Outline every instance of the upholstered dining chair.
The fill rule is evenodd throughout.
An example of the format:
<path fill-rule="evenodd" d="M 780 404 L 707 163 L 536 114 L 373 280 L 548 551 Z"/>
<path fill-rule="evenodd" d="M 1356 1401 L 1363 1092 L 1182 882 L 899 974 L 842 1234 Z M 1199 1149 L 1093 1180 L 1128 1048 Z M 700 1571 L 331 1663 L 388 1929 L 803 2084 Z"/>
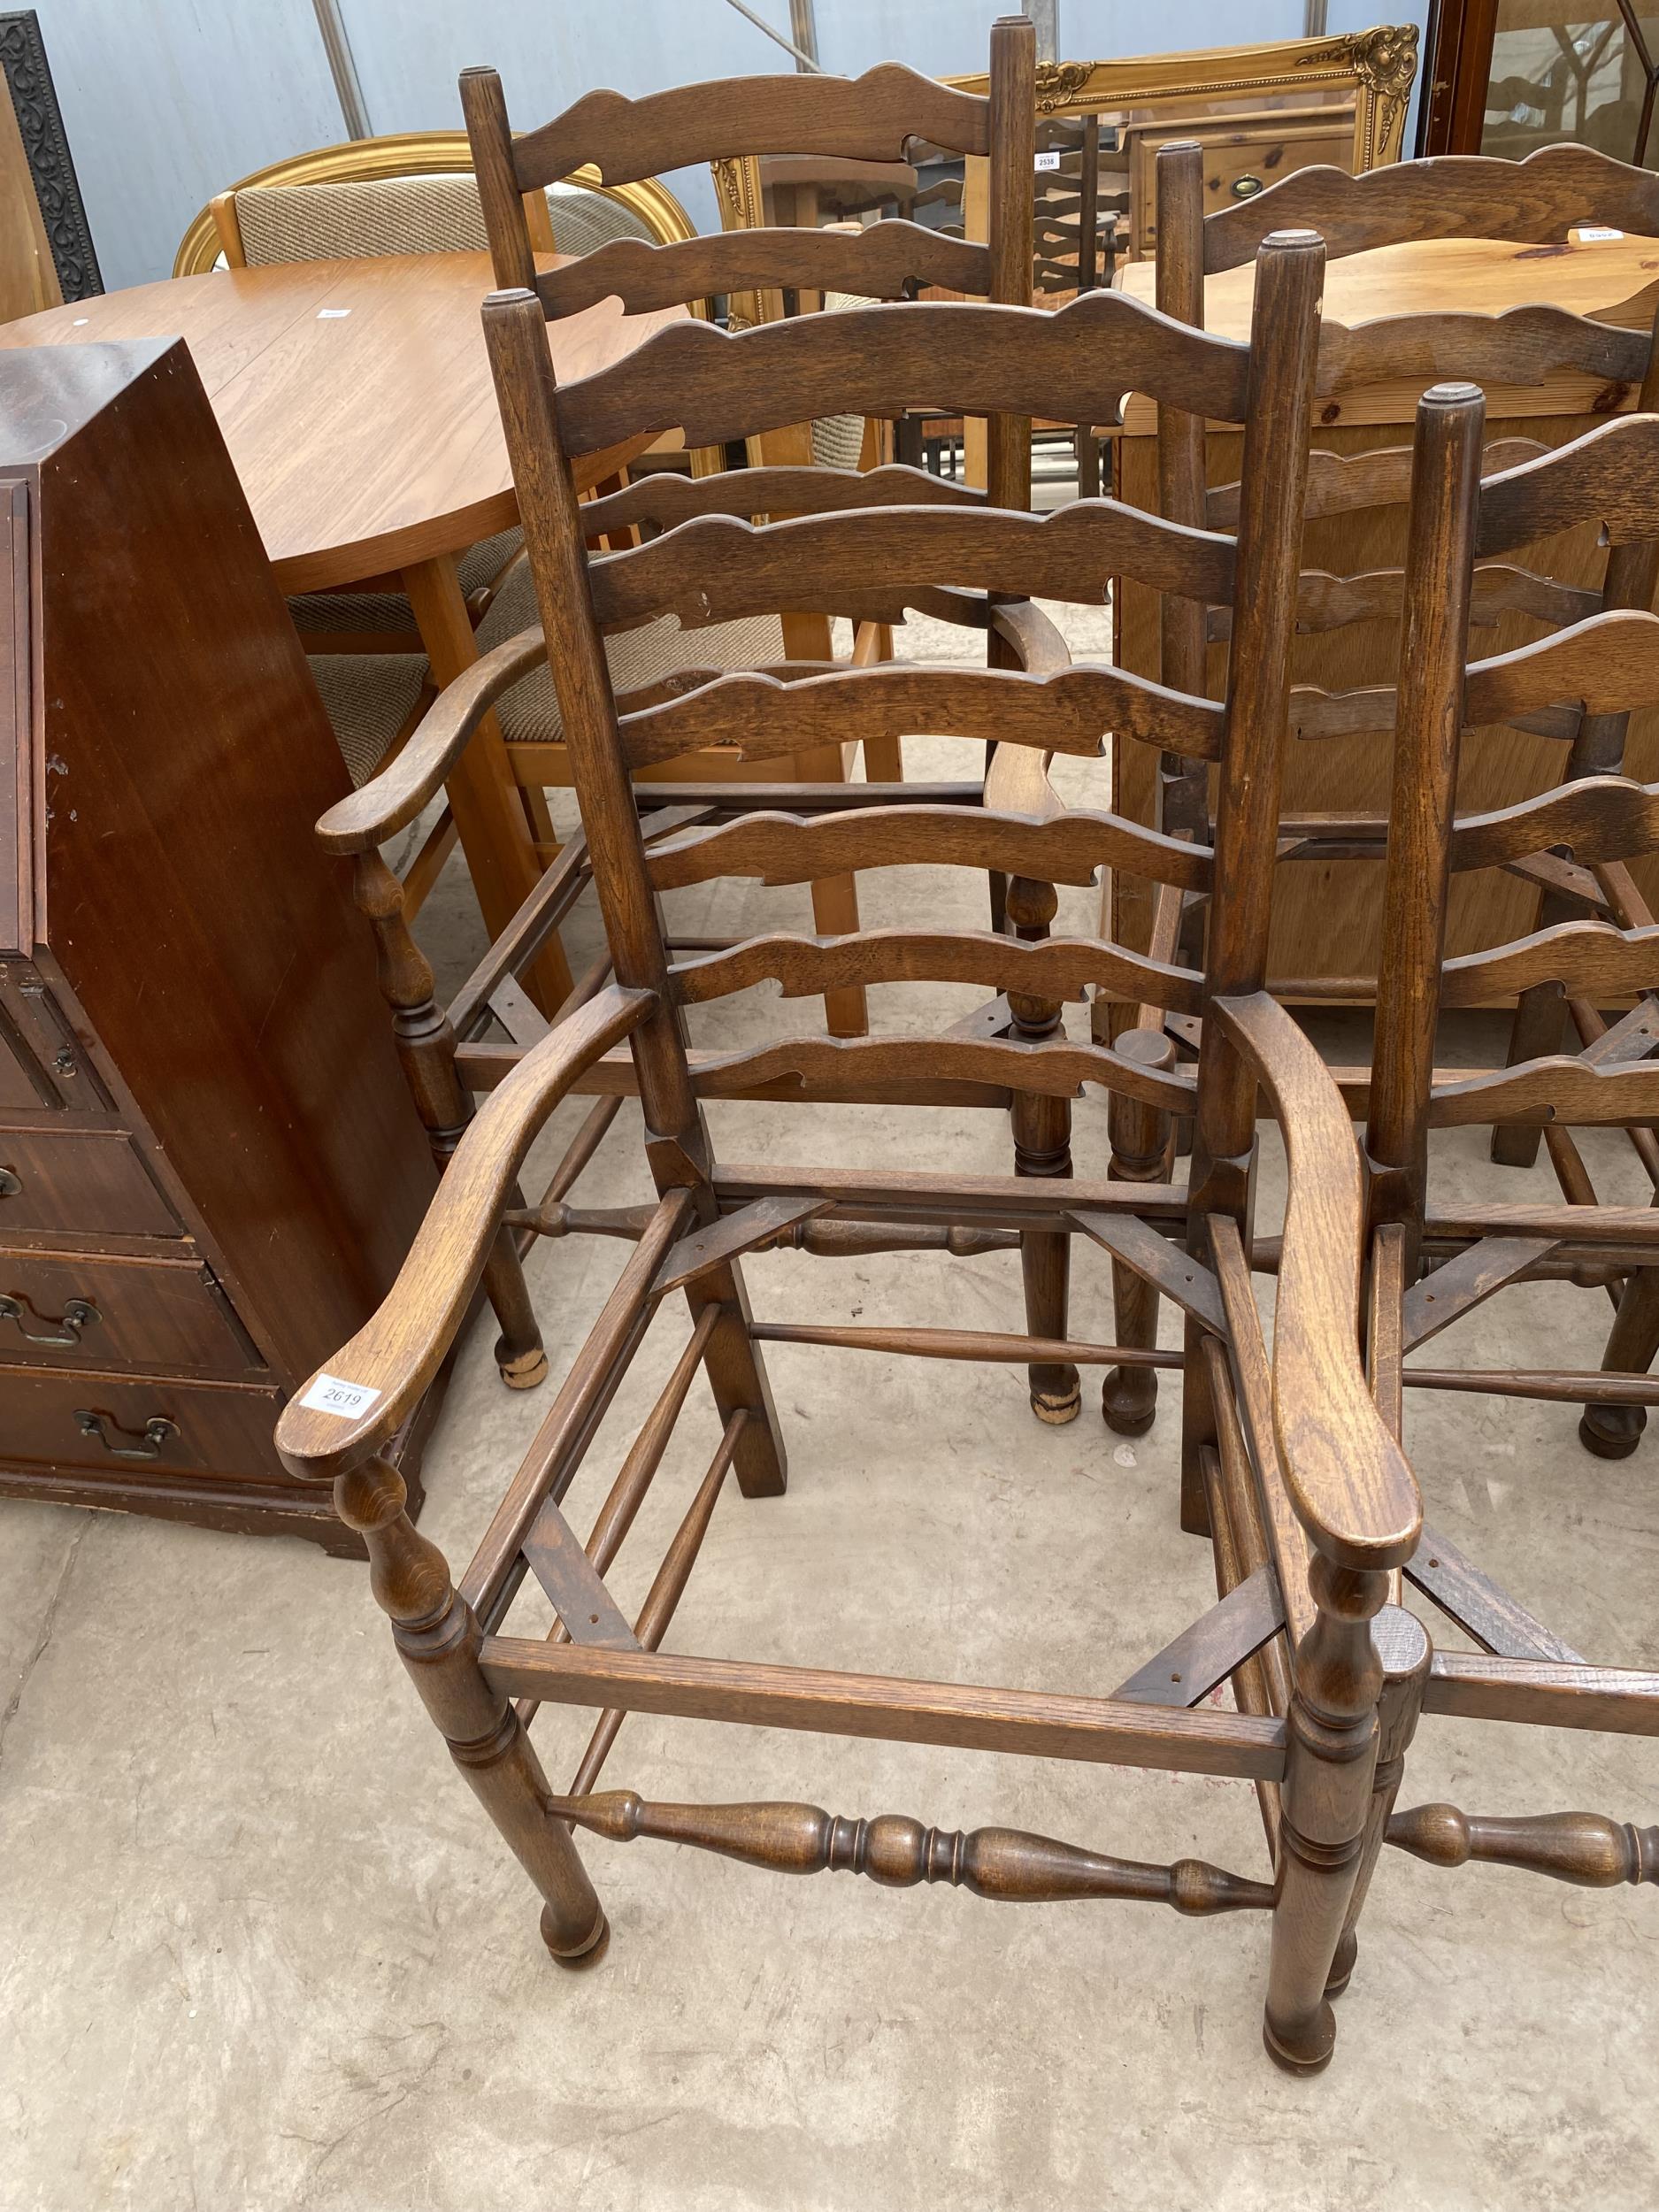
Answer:
<path fill-rule="evenodd" d="M 174 275 L 311 259 L 487 250 L 488 239 L 465 132 L 397 134 L 311 150 L 253 172 L 210 201 L 188 227 L 175 257 Z M 408 600 L 392 580 L 367 579 L 361 588 L 297 595 L 288 601 L 354 783 L 362 784 L 406 735 L 434 697 L 424 649 Z M 580 171 L 525 196 L 525 222 L 539 250 L 584 253 L 617 238 L 664 242 L 691 237 L 695 228 L 675 196 L 653 178 L 608 188 L 593 173 Z M 475 625 L 480 624 L 523 544 L 516 527 L 473 546 L 457 562 L 461 587 Z M 430 845 L 411 881 L 422 896 L 450 847 L 447 835 Z"/>

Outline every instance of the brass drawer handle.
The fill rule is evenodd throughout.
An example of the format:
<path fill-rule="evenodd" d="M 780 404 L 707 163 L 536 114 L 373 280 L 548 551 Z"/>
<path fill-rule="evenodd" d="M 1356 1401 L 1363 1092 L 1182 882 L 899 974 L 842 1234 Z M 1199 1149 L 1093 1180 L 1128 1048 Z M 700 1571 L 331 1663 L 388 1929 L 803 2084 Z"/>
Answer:
<path fill-rule="evenodd" d="M 1232 196 L 1238 200 L 1246 200 L 1258 196 L 1265 188 L 1260 177 L 1246 173 L 1234 180 L 1230 188 Z"/>
<path fill-rule="evenodd" d="M 180 1433 L 176 1424 L 164 1417 L 153 1417 L 144 1424 L 142 1444 L 121 1445 L 111 1442 L 104 1415 L 91 1409 L 77 1409 L 74 1417 L 82 1434 L 97 1439 L 110 1455 L 128 1460 L 153 1460 L 158 1458 L 166 1441 Z M 116 1436 L 132 1434 L 111 1421 L 109 1427 Z"/>
<path fill-rule="evenodd" d="M 26 1311 L 35 1312 L 25 1302 L 8 1294 L 0 1294 L 0 1319 L 14 1321 L 26 1341 L 40 1346 L 70 1348 L 79 1348 L 81 1330 L 102 1320 L 97 1309 L 87 1300 L 76 1297 L 68 1301 L 63 1314 L 47 1332 L 30 1329 L 24 1319 Z M 48 1319 L 45 1316 L 35 1315 L 35 1318 Z"/>
<path fill-rule="evenodd" d="M 21 1194 L 23 1187 L 20 1180 L 11 1168 L 0 1166 L 0 1197 L 16 1196 Z"/>

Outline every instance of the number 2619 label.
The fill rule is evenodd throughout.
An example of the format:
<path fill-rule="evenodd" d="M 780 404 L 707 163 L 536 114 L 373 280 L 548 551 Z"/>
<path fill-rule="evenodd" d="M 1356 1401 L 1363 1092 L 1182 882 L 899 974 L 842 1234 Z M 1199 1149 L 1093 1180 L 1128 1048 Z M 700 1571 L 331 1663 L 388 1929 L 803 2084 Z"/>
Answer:
<path fill-rule="evenodd" d="M 379 1389 L 334 1377 L 324 1371 L 318 1374 L 299 1402 L 302 1406 L 344 1417 L 354 1418 L 368 1411 L 382 1394 Z"/>

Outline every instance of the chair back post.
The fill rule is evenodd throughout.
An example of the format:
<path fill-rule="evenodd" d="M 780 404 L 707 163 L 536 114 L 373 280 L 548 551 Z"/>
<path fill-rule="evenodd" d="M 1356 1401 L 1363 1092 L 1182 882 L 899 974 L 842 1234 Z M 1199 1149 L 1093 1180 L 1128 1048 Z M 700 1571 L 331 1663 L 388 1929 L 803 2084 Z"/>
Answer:
<path fill-rule="evenodd" d="M 1425 1204 L 1428 1105 L 1439 1011 L 1480 472 L 1486 410 L 1482 391 L 1469 382 L 1448 382 L 1425 392 L 1417 407 L 1406 557 L 1402 629 L 1367 1148 L 1373 1168 L 1370 1208 L 1372 1222 L 1400 1221 L 1407 1229 L 1406 1279 L 1414 1279 Z"/>
<path fill-rule="evenodd" d="M 991 26 L 990 44 L 989 299 L 995 303 L 1025 307 L 1031 304 L 1034 247 L 1034 219 L 1032 183 L 1035 159 L 1035 24 L 1028 16 L 1001 17 Z M 987 489 L 991 504 L 1010 509 L 1028 509 L 1031 497 L 1031 419 L 996 414 L 987 424 Z"/>
<path fill-rule="evenodd" d="M 1190 139 L 1160 147 L 1156 164 L 1158 251 L 1156 265 L 1156 305 L 1162 313 L 1197 329 L 1204 326 L 1202 147 Z M 1160 512 L 1167 518 L 1197 528 L 1206 527 L 1206 422 L 1194 411 L 1161 403 L 1156 411 L 1156 458 Z M 1161 680 L 1167 686 L 1197 697 L 1207 691 L 1207 610 L 1195 600 L 1164 593 L 1159 605 Z M 1209 784 L 1205 765 L 1166 754 L 1161 764 L 1157 825 L 1170 833 L 1202 837 L 1207 830 Z"/>
<path fill-rule="evenodd" d="M 502 291 L 534 288 L 536 270 L 526 210 L 518 180 L 503 89 L 498 72 L 487 66 L 472 66 L 461 71 L 459 89 L 489 247 L 495 286 Z"/>
<path fill-rule="evenodd" d="M 1220 772 L 1205 988 L 1207 997 L 1261 990 L 1266 979 L 1273 867 L 1286 735 L 1325 250 L 1317 233 L 1286 230 L 1264 240 L 1256 265 L 1233 605 L 1248 617 L 1235 628 L 1227 672 L 1226 732 Z M 1192 1218 L 1196 1225 L 1216 1210 L 1245 1218 L 1256 1118 L 1256 1080 L 1218 1024 L 1205 1020 L 1201 1053 Z"/>
<path fill-rule="evenodd" d="M 673 1004 L 634 795 L 622 755 L 609 676 L 593 605 L 583 527 L 559 425 L 556 382 L 541 300 L 532 289 L 521 288 L 491 294 L 483 303 L 484 327 L 551 666 L 557 671 L 565 738 L 581 806 L 595 887 L 618 982 L 657 992 L 658 1008 L 633 1034 L 647 1129 L 678 1136 L 696 1123 L 696 1109 Z"/>

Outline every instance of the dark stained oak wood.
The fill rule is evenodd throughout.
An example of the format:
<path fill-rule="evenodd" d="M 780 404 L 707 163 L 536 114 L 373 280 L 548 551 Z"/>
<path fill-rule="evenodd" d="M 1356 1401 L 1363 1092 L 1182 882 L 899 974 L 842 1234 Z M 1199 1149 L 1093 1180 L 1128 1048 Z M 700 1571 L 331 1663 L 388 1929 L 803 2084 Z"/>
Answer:
<path fill-rule="evenodd" d="M 1563 144 L 1544 148 L 1518 163 L 1487 157 L 1443 156 L 1383 166 L 1356 176 L 1323 165 L 1292 173 L 1255 197 L 1220 211 L 1203 224 L 1204 267 L 1212 272 L 1238 266 L 1252 258 L 1263 239 L 1275 228 L 1309 224 L 1321 231 L 1332 257 L 1418 239 L 1472 237 L 1509 239 L 1541 243 L 1564 241 L 1574 226 L 1589 220 L 1645 236 L 1659 235 L 1659 199 L 1651 175 L 1586 146 Z"/>
<path fill-rule="evenodd" d="M 564 386 L 558 396 L 560 426 L 571 451 L 600 451 L 617 444 L 623 426 L 655 434 L 680 428 L 691 446 L 710 445 L 833 411 L 898 412 L 908 409 L 1110 419 L 1126 390 L 1164 394 L 1217 419 L 1241 422 L 1247 411 L 1248 348 L 1182 328 L 1118 293 L 1095 291 L 1057 311 L 988 309 L 964 303 L 922 303 L 899 315 L 886 308 L 846 311 L 833 318 L 849 357 L 833 363 L 815 339 L 810 316 L 731 334 L 705 322 L 684 322 L 658 333 L 617 367 Z"/>
<path fill-rule="evenodd" d="M 1016 987 L 1041 997 L 1079 1000 L 1089 985 L 1194 1013 L 1200 1008 L 1199 982 L 1191 972 L 1131 955 L 1102 940 L 1049 939 L 1031 945 L 987 933 L 926 933 L 872 930 L 844 941 L 784 935 L 752 939 L 730 949 L 674 964 L 670 972 L 677 995 L 691 1004 L 770 979 L 779 981 L 785 997 L 814 995 L 842 979 L 871 985 L 923 978 L 935 981 L 973 982 L 998 991 Z"/>
<path fill-rule="evenodd" d="M 827 1870 L 862 1874 L 887 1888 L 943 1882 L 986 1899 L 1024 1903 L 1114 1899 L 1163 1902 L 1187 1915 L 1272 1907 L 1272 1887 L 1190 1859 L 1165 1867 L 1118 1859 L 1023 1832 L 987 1827 L 963 1833 L 941 1831 L 898 1815 L 856 1820 L 833 1817 L 815 1806 L 783 1803 L 695 1806 L 652 1803 L 630 1791 L 553 1800 L 550 1808 L 577 1826 L 620 1842 L 648 1837 L 696 1847 L 774 1871 L 804 1874 Z"/>
<path fill-rule="evenodd" d="M 1388 1821 L 1386 1841 L 1420 1859 L 1445 1868 L 1477 1862 L 1501 1864 L 1545 1875 L 1581 1887 L 1603 1888 L 1623 1884 L 1659 1886 L 1659 1828 L 1641 1828 L 1586 1811 L 1515 1817 L 1471 1816 L 1448 1804 L 1438 1802 L 1395 1814 Z"/>
<path fill-rule="evenodd" d="M 1045 678 L 1002 669 L 934 671 L 901 664 L 802 677 L 785 683 L 768 672 L 722 676 L 697 691 L 622 718 L 621 736 L 631 765 L 673 757 L 717 739 L 730 743 L 735 732 L 744 759 L 770 758 L 787 738 L 789 749 L 928 730 L 1000 743 L 1023 743 L 1086 757 L 1099 756 L 1103 733 L 1136 737 L 1206 761 L 1219 756 L 1221 709 L 1101 665 L 1079 664 Z"/>
<path fill-rule="evenodd" d="M 601 535 L 647 522 L 667 528 L 701 515 L 801 514 L 872 507 L 939 505 L 984 507 L 987 496 L 981 488 L 895 462 L 862 472 L 824 466 L 764 465 L 698 478 L 657 471 L 640 475 L 623 488 L 587 503 L 584 518 L 591 534 Z"/>
<path fill-rule="evenodd" d="M 591 162 L 607 184 L 623 183 L 733 155 L 832 153 L 853 160 L 897 160 L 911 137 L 922 137 L 961 153 L 983 156 L 990 151 L 990 102 L 982 96 L 960 92 L 895 63 L 884 63 L 852 81 L 824 76 L 764 75 L 680 87 L 632 100 L 612 91 L 591 92 L 549 123 L 513 142 L 513 165 L 520 192 L 541 188 Z"/>
<path fill-rule="evenodd" d="M 613 1653 L 549 1647 L 500 1636 L 486 1640 L 481 1658 L 487 1680 L 507 1694 L 532 1694 L 545 1701 L 611 1706 L 697 1718 L 726 1717 L 769 1727 L 821 1729 L 856 1737 L 986 1749 L 1018 1749 L 1037 1756 L 1276 1779 L 1284 1763 L 1284 1727 L 1279 1723 L 1207 1710 L 1197 1714 L 1054 1694 L 918 1683 L 833 1671 L 659 1655 Z"/>
<path fill-rule="evenodd" d="M 1076 810 L 1043 822 L 983 809 L 962 810 L 907 804 L 807 818 L 756 812 L 707 830 L 690 831 L 651 847 L 647 864 L 651 882 L 659 889 L 675 888 L 723 875 L 742 875 L 771 885 L 809 881 L 853 862 L 864 868 L 911 865 L 1022 866 L 1043 880 L 1089 885 L 1102 864 L 1118 867 L 1187 889 L 1208 889 L 1213 865 L 1207 851 L 1110 815 Z"/>
<path fill-rule="evenodd" d="M 578 312 L 613 295 L 633 313 L 703 297 L 750 290 L 803 287 L 872 299 L 899 298 L 912 282 L 972 295 L 990 292 L 989 249 L 905 220 L 887 219 L 851 234 L 837 228 L 740 230 L 661 245 L 634 238 L 617 239 L 562 266 L 537 273 L 534 288 L 550 318 Z"/>
<path fill-rule="evenodd" d="M 1383 319 L 1350 328 L 1327 322 L 1322 329 L 1317 390 L 1321 396 L 1396 378 L 1434 380 L 1453 376 L 1476 382 L 1534 384 L 1563 367 L 1613 383 L 1640 384 L 1647 366 L 1651 334 L 1590 321 L 1554 306 L 1525 305 L 1498 314 L 1417 314 Z M 1546 529 L 1532 529 L 1528 537 L 1548 535 Z M 1496 550 L 1498 546 L 1482 541 L 1482 550 Z"/>
<path fill-rule="evenodd" d="M 1585 521 L 1594 521 L 1604 534 L 1604 542 L 1615 546 L 1651 536 L 1655 498 L 1659 495 L 1659 422 L 1648 415 L 1631 415 L 1601 425 L 1571 443 L 1502 472 L 1482 485 L 1474 546 L 1478 556 L 1498 555 Z"/>
<path fill-rule="evenodd" d="M 706 517 L 595 565 L 592 586 L 595 614 L 603 624 L 624 624 L 669 610 L 688 626 L 793 609 L 838 613 L 851 608 L 869 620 L 900 619 L 918 589 L 941 585 L 1104 604 L 1111 576 L 1127 568 L 1159 588 L 1216 601 L 1232 598 L 1234 545 L 1225 536 L 1177 528 L 1110 501 L 1076 502 L 1045 517 L 988 509 L 889 509 L 795 519 L 758 526 L 735 518 Z"/>
<path fill-rule="evenodd" d="M 1576 1728 L 1646 1736 L 1659 1735 L 1659 1673 L 1458 1653 L 1436 1653 L 1425 1697 L 1425 1711 L 1469 1718 Z"/>

